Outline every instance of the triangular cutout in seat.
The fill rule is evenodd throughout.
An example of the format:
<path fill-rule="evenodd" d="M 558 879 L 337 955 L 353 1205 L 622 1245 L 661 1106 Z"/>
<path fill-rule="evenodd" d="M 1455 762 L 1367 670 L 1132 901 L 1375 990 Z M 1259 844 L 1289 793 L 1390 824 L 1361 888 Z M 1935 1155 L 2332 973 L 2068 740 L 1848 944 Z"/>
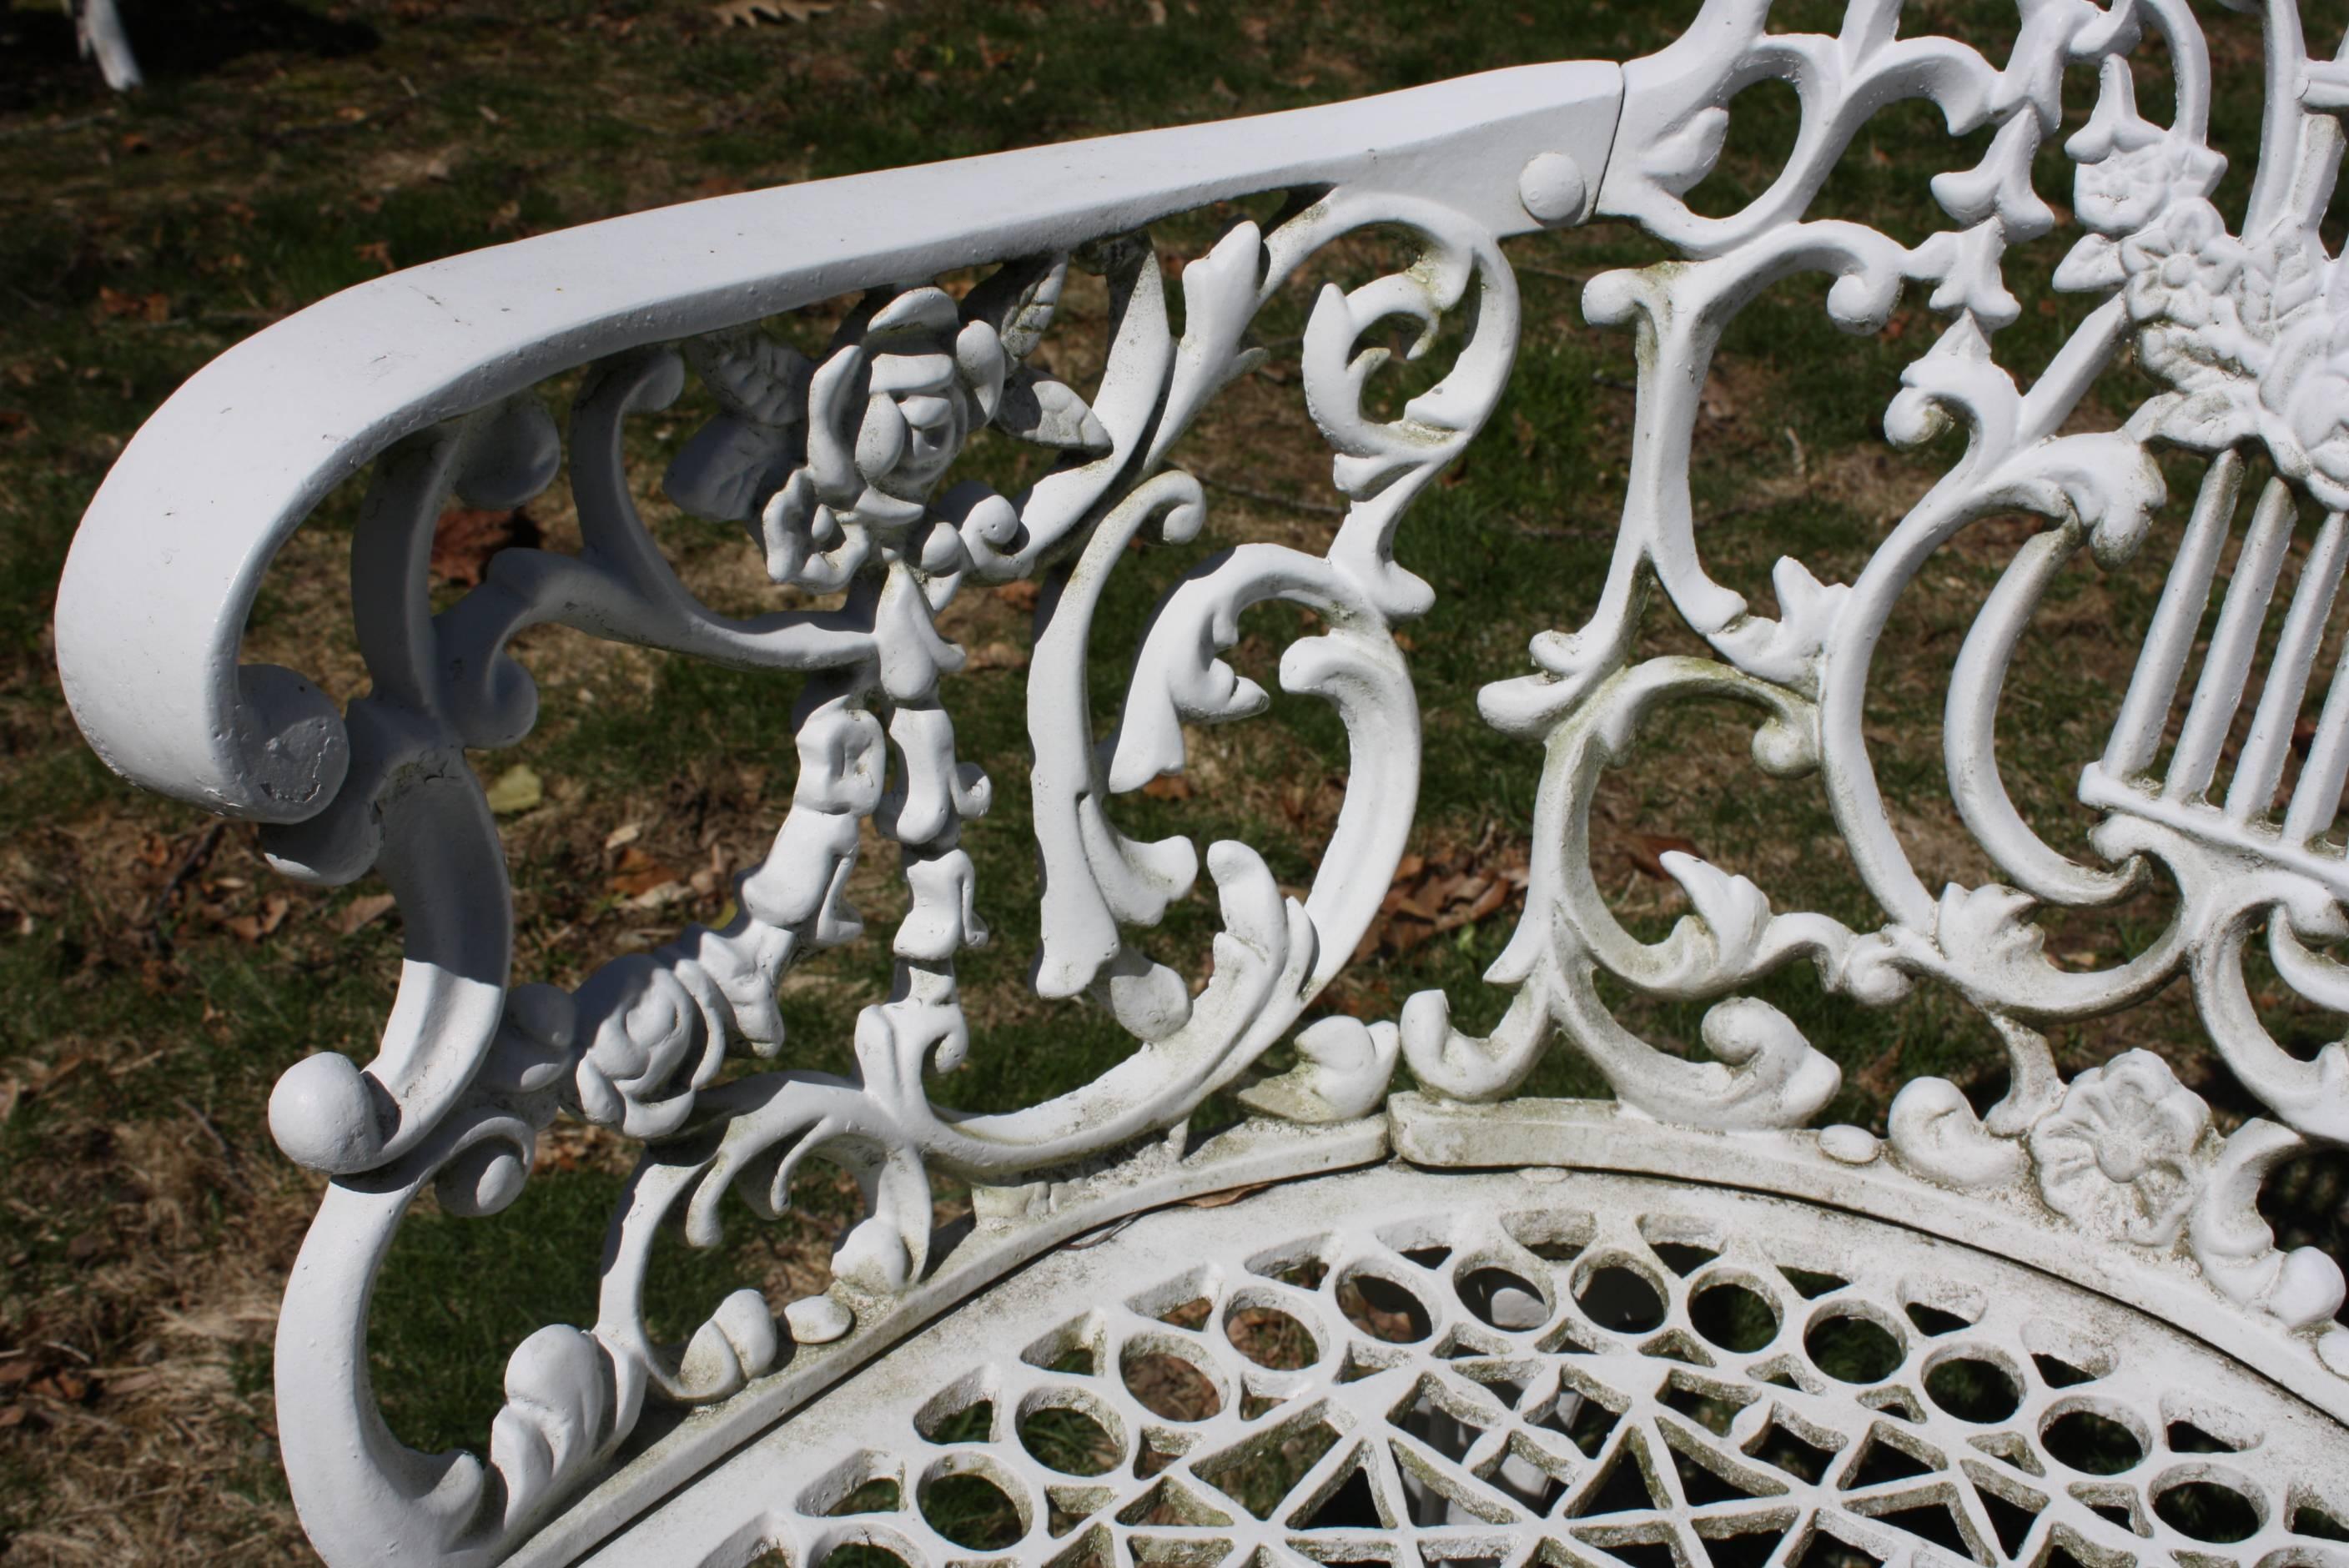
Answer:
<path fill-rule="evenodd" d="M 1785 1533 L 1784 1526 L 1760 1520 L 1752 1522 L 1758 1527 L 1744 1532 L 1716 1537 L 1701 1534 L 1697 1537 L 1713 1568 L 1765 1568 Z"/>
<path fill-rule="evenodd" d="M 1635 1568 L 1683 1568 L 1679 1556 L 1671 1546 L 1661 1541 L 1629 1541 L 1609 1543 L 1602 1549 L 1609 1554 Z"/>
<path fill-rule="evenodd" d="M 1989 1554 L 1974 1542 L 1947 1500 L 1874 1515 L 1876 1522 L 1897 1528 L 1927 1541 L 1961 1560 L 1979 1561 Z"/>
<path fill-rule="evenodd" d="M 1748 1486 L 1723 1470 L 1718 1470 L 1670 1443 L 1666 1447 L 1678 1476 L 1682 1494 L 1691 1506 L 1701 1507 L 1718 1502 L 1748 1499 L 1760 1495 L 1769 1495 L 1771 1490 Z M 1783 1491 L 1783 1485 L 1774 1488 Z"/>
<path fill-rule="evenodd" d="M 1774 1410 L 1767 1424 L 1756 1437 L 1747 1442 L 1744 1451 L 1753 1458 L 1813 1485 L 1820 1482 L 1835 1461 L 1841 1439 L 1833 1439 L 1837 1446 L 1813 1439 L 1813 1434 L 1796 1429 L 1780 1411 Z M 1831 1436 L 1823 1432 L 1816 1435 L 1824 1439 Z"/>
<path fill-rule="evenodd" d="M 1032 1343 L 1019 1353 L 1021 1361 L 1043 1370 L 1098 1377 L 1106 1364 L 1104 1346 L 1104 1321 L 1099 1313 L 1092 1313 L 1061 1325 Z"/>
<path fill-rule="evenodd" d="M 1268 1519 L 1297 1486 L 1340 1440 L 1340 1435 L 1317 1410 L 1308 1409 L 1296 1418 L 1263 1433 L 1253 1435 L 1223 1452 L 1196 1461 L 1192 1469 L 1196 1477 L 1260 1520 Z"/>
<path fill-rule="evenodd" d="M 1693 1337 L 1682 1330 L 1673 1328 L 1656 1335 L 1640 1346 L 1642 1353 L 1651 1357 L 1677 1361 L 1696 1367 L 1711 1368 L 1717 1365 L 1715 1358 Z"/>
<path fill-rule="evenodd" d="M 1209 1503 L 1196 1492 L 1171 1476 L 1159 1480 L 1116 1514 L 1118 1522 L 1128 1525 L 1186 1526 L 1213 1528 L 1229 1526 L 1233 1522 L 1231 1516 Z"/>
<path fill-rule="evenodd" d="M 1401 1523 L 1401 1514 L 1392 1500 L 1385 1497 L 1373 1478 L 1368 1445 L 1358 1446 L 1350 1463 L 1319 1498 L 1309 1501 L 1289 1517 L 1288 1528 L 1305 1531 L 1337 1530 L 1393 1530 Z"/>
<path fill-rule="evenodd" d="M 1912 1398 L 1904 1390 L 1898 1388 L 1885 1388 L 1868 1391 L 1859 1397 L 1859 1402 L 1868 1408 L 1894 1416 L 1916 1425 L 1923 1424 L 1924 1417 Z"/>
<path fill-rule="evenodd" d="M 2017 1469 L 2035 1477 L 2044 1476 L 2044 1469 L 2029 1441 L 2020 1434 L 2009 1431 L 1973 1435 L 1969 1440 L 1972 1446 L 1983 1452 L 2004 1460 Z"/>
<path fill-rule="evenodd" d="M 1567 1511 L 1569 1516 L 1580 1518 L 1614 1513 L 1653 1511 L 1664 1506 L 1661 1487 L 1654 1485 L 1649 1474 L 1645 1448 L 1635 1430 L 1618 1444 L 1596 1478 L 1573 1500 Z"/>
<path fill-rule="evenodd" d="M 1872 1429 L 1860 1450 L 1845 1469 L 1837 1483 L 1842 1490 L 1858 1490 L 1931 1473 L 1942 1468 L 1945 1462 L 1941 1455 L 1910 1439 L 1904 1441 L 1891 1429 L 1880 1424 Z"/>
<path fill-rule="evenodd" d="M 1084 1532 L 1068 1545 L 1059 1555 L 1048 1560 L 1045 1568 L 1117 1568 L 1117 1554 L 1111 1532 L 1107 1525 L 1099 1525 Z"/>

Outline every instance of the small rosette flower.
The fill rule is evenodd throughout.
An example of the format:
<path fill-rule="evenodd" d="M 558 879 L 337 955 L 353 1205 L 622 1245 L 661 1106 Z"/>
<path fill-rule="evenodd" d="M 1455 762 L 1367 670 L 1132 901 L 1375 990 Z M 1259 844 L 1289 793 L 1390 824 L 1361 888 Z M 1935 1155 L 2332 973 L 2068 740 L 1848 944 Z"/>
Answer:
<path fill-rule="evenodd" d="M 2209 1128 L 2209 1109 L 2200 1098 L 2178 1083 L 2163 1058 L 2142 1049 L 2128 1051 L 2074 1078 L 2060 1107 L 2034 1125 L 2028 1137 L 2042 1194 L 2052 1209 L 2088 1227 L 2116 1230 L 2139 1245 L 2167 1246 L 2176 1240 L 2201 1182 L 2198 1150 Z"/>

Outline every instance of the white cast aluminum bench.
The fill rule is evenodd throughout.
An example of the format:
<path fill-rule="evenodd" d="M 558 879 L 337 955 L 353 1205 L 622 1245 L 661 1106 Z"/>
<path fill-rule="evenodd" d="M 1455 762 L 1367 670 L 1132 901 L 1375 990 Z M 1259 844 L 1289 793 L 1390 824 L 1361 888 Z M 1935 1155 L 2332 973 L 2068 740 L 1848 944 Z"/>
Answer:
<path fill-rule="evenodd" d="M 2349 875 L 2333 824 L 2349 773 L 2349 677 L 2314 670 L 2349 558 L 2349 272 L 2324 254 L 2349 68 L 2312 55 L 2290 0 L 2270 0 L 2264 122 L 2247 212 L 2208 200 L 2207 49 L 2185 0 L 2039 0 L 2003 66 L 1954 42 L 1903 37 L 1893 0 L 1855 0 L 1840 36 L 1765 35 L 1760 0 L 1713 0 L 1679 43 L 1627 66 L 1536 65 L 1362 101 L 698 201 L 516 242 L 382 278 L 258 335 L 191 379 L 128 446 L 82 525 L 57 609 L 58 660 L 76 716 L 112 768 L 140 784 L 264 825 L 286 873 L 328 885 L 378 873 L 398 899 L 408 958 L 382 1042 L 364 1066 L 332 1051 L 292 1064 L 269 1110 L 283 1151 L 331 1180 L 283 1302 L 276 1418 L 295 1500 L 329 1563 L 341 1564 L 815 1564 L 849 1547 L 940 1567 L 1000 1562 L 1206 1563 L 2349 1563 L 2349 1336 L 2337 1263 L 2279 1248 L 2257 1199 L 2283 1163 L 2349 1140 L 2349 1055 L 2281 1046 L 2245 983 L 2255 940 L 2274 981 L 2314 1005 L 2349 1012 Z M 1385 1021 L 1310 1016 L 1380 908 L 1414 820 L 1420 717 L 1397 634 L 1431 593 L 1393 544 L 1412 502 L 1467 447 L 1504 391 L 1520 330 L 1501 240 L 1597 217 L 1629 220 L 1668 258 L 1590 283 L 1586 312 L 1637 341 L 1639 418 L 1613 564 L 1581 624 L 1495 671 L 1484 719 L 1530 742 L 1524 790 L 1537 802 L 1526 913 L 1488 980 L 1515 994 L 1490 1037 L 1472 1037 L 1429 991 Z M 798 771 L 771 852 L 740 882 L 738 914 L 615 958 L 574 993 L 510 973 L 511 900 L 494 820 L 468 755 L 512 746 L 533 727 L 530 673 L 505 650 L 542 623 L 792 677 Z M 1936 314 L 1884 421 L 1897 443 L 1957 427 L 1963 451 L 1847 584 L 1778 564 L 1779 615 L 1708 576 L 1687 484 L 1703 373 L 1720 335 L 1767 284 L 1824 273 L 1828 315 L 1848 331 L 1883 327 L 1906 284 Z M 607 1240 L 597 1320 L 541 1328 L 515 1348 L 479 1453 L 404 1448 L 378 1414 L 366 1357 L 371 1283 L 412 1202 L 497 1223 L 561 1116 L 617 1129 L 643 1155 Z M 1133 662 L 1115 729 L 1089 726 L 1085 654 L 1105 579 L 1136 536 L 1191 539 L 1209 504 L 1168 447 L 1251 364 L 1251 318 L 1340 238 L 1401 230 L 1418 260 L 1352 293 L 1326 289 L 1301 342 L 1302 386 L 1346 515 L 1325 554 L 1271 542 L 1205 557 L 1163 601 Z M 1602 773 L 1652 711 L 1728 696 L 1755 712 L 1754 759 L 1781 777 L 1811 776 L 1880 910 L 1880 925 L 1774 910 L 1764 889 L 1686 853 L 1663 857 L 1695 913 L 1643 943 L 1618 923 L 1590 869 L 1588 811 Z M 1350 743 L 1335 836 L 1301 898 L 1272 878 L 1258 845 L 1124 837 L 1114 799 L 1185 764 L 1185 725 L 1244 718 L 1267 696 L 1220 660 L 1243 608 L 1284 598 L 1319 618 L 1279 663 L 1289 690 L 1326 699 Z M 984 1052 L 966 1029 L 955 957 L 984 936 L 961 833 L 1025 765 L 1044 875 L 1036 986 L 1049 999 L 1092 996 L 1135 1038 L 1097 1081 L 1011 1113 L 936 1107 L 925 1076 Z M 2098 864 L 2060 853 L 2027 826 L 2000 781 L 1992 728 L 2009 660 L 2057 570 L 2082 551 L 2162 586 L 2136 674 L 2079 797 L 2097 812 Z M 2005 882 L 1936 892 L 1879 799 L 1861 721 L 1870 667 L 1902 593 L 1968 525 L 2020 511 L 2042 518 L 1965 637 L 1946 699 L 1947 778 L 1959 813 Z M 1979 1118 L 1952 1082 L 1908 1082 L 1884 1133 L 1811 1126 L 1837 1069 L 1756 978 L 1799 959 L 1830 993 L 1883 1007 L 1940 987 L 1978 1009 L 2011 1054 L 2011 1090 Z M 701 1245 L 720 1197 L 781 1202 L 810 1159 L 853 1172 L 865 1195 L 823 1295 L 728 1299 L 686 1346 L 655 1343 L 640 1285 L 664 1221 Z M 238 662 L 263 571 L 324 495 L 372 475 L 354 543 L 353 616 L 372 682 L 343 712 L 296 672 Z M 667 479 L 688 511 L 746 521 L 775 582 L 836 607 L 720 614 L 696 598 L 654 547 L 631 499 L 623 433 L 695 376 L 721 413 Z M 781 1030 L 801 955 L 866 935 L 840 902 L 863 828 L 901 845 L 910 911 L 890 936 L 890 998 L 863 1011 L 853 1079 L 794 1072 Z M 1880 108 L 1923 98 L 1955 132 L 1987 131 L 1981 166 L 1934 184 L 1951 222 L 1912 249 L 1868 227 L 1806 215 L 1858 127 Z M 1041 586 L 1027 680 L 1031 758 L 957 753 L 961 655 L 932 618 L 959 589 L 1030 578 Z M 566 459 L 535 388 L 591 366 L 569 423 L 578 555 L 513 549 L 434 614 L 425 569 L 435 520 L 458 497 L 511 506 L 549 485 Z M 2048 1029 L 2130 1007 L 2173 981 L 2191 991 L 2210 1046 L 2264 1111 L 2231 1126 L 2141 1049 L 2064 1080 Z M 2043 145 L 2076 165 L 2062 269 L 2089 307 L 2027 388 L 1992 354 L 2017 308 L 2000 276 L 2054 215 L 2030 191 Z M 1702 216 L 1680 196 L 1712 167 L 1724 104 L 1770 77 L 1792 82 L 1803 129 L 1781 176 L 1741 211 Z M 2169 907 L 2167 930 L 2103 968 L 2060 967 L 2041 950 L 2042 913 L 2147 888 Z M 1030 364 L 1071 265 L 1105 274 L 1115 309 L 1099 383 L 1081 392 Z M 1450 322 L 1463 346 L 1434 387 L 1385 421 L 1363 408 L 1375 324 Z M 1153 221 L 1257 192 L 1295 193 L 1179 267 L 1179 332 Z M 1059 466 L 1017 496 L 958 479 L 963 443 L 990 424 L 1060 449 Z M 1151 927 L 1205 871 L 1221 902 L 1211 979 L 1151 956 Z M 924 1508 L 955 1476 L 992 1484 L 1019 1537 L 984 1551 L 948 1540 Z M 1704 1053 L 1630 1033 L 1609 993 L 1702 1003 Z M 2156 389 L 2123 429 L 2074 418 L 2091 383 L 2132 353 Z M 1614 1088 L 1609 1101 L 1514 1098 L 1546 1051 L 1581 1052 Z M 867 289 L 812 363 L 761 332 L 764 318 Z M 2157 453 L 2200 488 L 2180 547 L 2139 551 L 2166 491 Z M 1173 1413 L 1131 1374 L 1138 1357 L 1186 1363 L 1206 1393 Z M 1032 1437 L 1039 1410 L 1093 1422 L 1103 1454 L 1082 1465 Z M 1678 617 L 1707 655 L 1640 657 L 1642 605 Z M 1237 1083 L 1256 1118 L 1209 1137 L 1185 1126 L 1209 1094 Z M 932 1178 L 972 1184 L 975 1223 L 933 1235 Z M 2157 44 L 2175 84 L 2169 124 L 2131 91 Z M 2093 114 L 2066 138 L 2057 94 L 2094 83 Z M 2296 716 L 2322 707 L 2281 806 Z M 1873 1366 L 1818 1348 L 1857 1321 Z M 1294 1069 L 1251 1082 L 1252 1064 L 1293 1039 Z M 932 280 L 996 268 L 958 300 Z"/>

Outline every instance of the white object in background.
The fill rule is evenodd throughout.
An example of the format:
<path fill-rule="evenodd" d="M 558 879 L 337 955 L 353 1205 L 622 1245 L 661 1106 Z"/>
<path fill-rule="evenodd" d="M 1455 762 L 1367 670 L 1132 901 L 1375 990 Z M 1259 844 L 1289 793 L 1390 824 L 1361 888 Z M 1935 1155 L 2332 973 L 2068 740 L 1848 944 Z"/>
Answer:
<path fill-rule="evenodd" d="M 143 86 L 143 78 L 119 15 L 114 0 L 65 0 L 75 23 L 78 47 L 84 58 L 95 58 L 109 87 L 121 92 Z"/>

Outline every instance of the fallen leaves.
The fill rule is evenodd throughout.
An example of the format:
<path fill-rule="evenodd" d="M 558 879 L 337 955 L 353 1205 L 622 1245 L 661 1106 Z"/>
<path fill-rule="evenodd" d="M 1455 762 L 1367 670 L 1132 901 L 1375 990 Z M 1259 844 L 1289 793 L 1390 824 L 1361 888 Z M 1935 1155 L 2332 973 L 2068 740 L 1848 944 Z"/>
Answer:
<path fill-rule="evenodd" d="M 0 934 L 23 937 L 31 935 L 36 928 L 37 920 L 32 902 L 5 882 L 0 882 Z"/>
<path fill-rule="evenodd" d="M 1401 956 L 1434 936 L 1471 925 L 1514 904 L 1521 904 L 1529 876 L 1526 849 L 1521 842 L 1496 843 L 1496 835 L 1489 830 L 1476 848 L 1437 860 L 1417 853 L 1406 855 L 1397 865 L 1389 891 L 1354 954 L 1356 963 L 1381 950 Z"/>
<path fill-rule="evenodd" d="M 1633 832 L 1626 835 L 1624 841 L 1625 853 L 1634 868 L 1642 874 L 1660 881 L 1672 881 L 1661 857 L 1669 852 L 1680 852 L 1702 859 L 1702 851 L 1692 841 L 1678 835 Z"/>
<path fill-rule="evenodd" d="M 353 254 L 359 260 L 375 263 L 387 273 L 398 269 L 392 257 L 388 241 L 379 240 L 353 246 Z"/>
<path fill-rule="evenodd" d="M 26 1358 L 0 1362 L 0 1395 L 14 1395 L 8 1403 L 0 1406 L 0 1430 L 27 1425 L 38 1429 L 48 1423 L 35 1401 L 65 1406 L 80 1406 L 93 1402 L 102 1388 L 99 1380 L 86 1371 L 38 1359 Z"/>
<path fill-rule="evenodd" d="M 231 874 L 206 876 L 199 874 L 220 841 L 219 825 L 214 825 L 188 851 L 157 899 L 149 918 L 151 924 L 163 919 L 175 894 L 184 887 L 195 895 L 191 914 L 248 944 L 257 944 L 281 931 L 302 906 L 293 893 L 272 890 L 252 900 L 253 885 L 245 877 Z"/>
<path fill-rule="evenodd" d="M 256 944 L 279 930 L 286 922 L 294 907 L 291 896 L 281 892 L 264 895 L 257 911 L 229 915 L 218 922 L 241 940 Z"/>
<path fill-rule="evenodd" d="M 614 874 L 605 884 L 611 892 L 624 897 L 637 898 L 673 884 L 681 886 L 685 880 L 681 874 L 660 861 L 642 849 L 631 844 L 622 851 Z"/>
<path fill-rule="evenodd" d="M 485 799 L 492 812 L 498 815 L 512 815 L 534 810 L 544 801 L 544 789 L 542 778 L 526 764 L 517 763 L 505 770 L 485 791 Z"/>
<path fill-rule="evenodd" d="M 490 558 L 505 548 L 535 548 L 543 542 L 543 532 L 525 511 L 454 508 L 443 512 L 436 522 L 429 568 L 432 576 L 452 586 L 474 587 L 483 580 Z"/>
<path fill-rule="evenodd" d="M 78 1052 L 69 1052 L 53 1065 L 36 1057 L 18 1064 L 25 1077 L 12 1075 L 0 1078 L 0 1123 L 5 1123 L 19 1106 L 49 1093 L 88 1064 L 88 1058 Z"/>
<path fill-rule="evenodd" d="M 707 864 L 688 873 L 659 859 L 635 841 L 638 826 L 631 822 L 616 830 L 606 841 L 607 850 L 617 840 L 621 851 L 605 885 L 610 893 L 639 909 L 652 910 L 692 898 L 709 898 L 724 887 L 728 862 L 723 850 L 713 843 Z"/>
<path fill-rule="evenodd" d="M 590 1170 L 615 1176 L 626 1176 L 635 1162 L 634 1150 L 616 1130 L 581 1123 L 565 1119 L 544 1130 L 537 1140 L 533 1158 L 534 1171 Z"/>
<path fill-rule="evenodd" d="M 336 914 L 331 923 L 342 935 L 351 935 L 388 913 L 397 905 L 395 895 L 387 892 L 362 896 L 353 900 Z"/>
<path fill-rule="evenodd" d="M 150 324 L 160 324 L 171 319 L 171 303 L 168 294 L 159 292 L 137 295 L 102 284 L 98 291 L 98 308 L 109 318 L 141 320 Z"/>
<path fill-rule="evenodd" d="M 1030 660 L 1028 650 L 1009 642 L 998 640 L 978 645 L 968 652 L 964 667 L 966 672 L 977 672 L 999 669 L 1016 672 L 1026 669 Z"/>

